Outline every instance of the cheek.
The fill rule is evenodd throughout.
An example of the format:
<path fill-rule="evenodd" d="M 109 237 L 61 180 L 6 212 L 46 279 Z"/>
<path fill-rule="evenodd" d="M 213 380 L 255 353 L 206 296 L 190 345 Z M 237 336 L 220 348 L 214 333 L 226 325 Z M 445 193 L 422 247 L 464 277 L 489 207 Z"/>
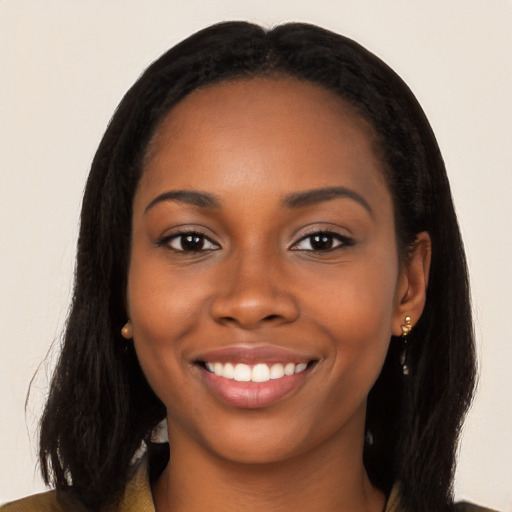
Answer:
<path fill-rule="evenodd" d="M 138 258 L 134 256 L 130 269 L 128 283 L 128 294 L 130 317 L 134 325 L 134 337 L 154 341 L 155 343 L 172 341 L 179 344 L 180 340 L 192 329 L 197 326 L 204 303 L 204 288 L 188 276 L 186 270 L 177 272 L 168 270 L 158 257 Z"/>
<path fill-rule="evenodd" d="M 332 371 L 339 375 L 344 385 L 357 387 L 367 393 L 378 376 L 385 359 L 391 337 L 392 322 L 396 301 L 396 286 L 398 274 L 398 266 L 397 259 L 385 257 L 381 259 L 376 257 L 371 259 L 371 264 L 356 264 L 340 270 L 324 282 L 319 282 L 309 287 L 309 300 L 310 317 L 315 318 L 317 323 L 330 339 L 335 356 L 332 360 Z"/>
<path fill-rule="evenodd" d="M 151 258 L 133 258 L 130 269 L 128 283 L 128 295 L 130 318 L 133 324 L 133 337 L 135 349 L 143 371 L 152 388 L 162 401 L 167 402 L 165 394 L 180 395 L 177 391 L 184 381 L 183 367 L 185 341 L 200 328 L 203 308 L 205 303 L 203 287 L 192 284 L 183 274 L 165 272 L 160 265 L 153 265 Z"/>
<path fill-rule="evenodd" d="M 396 292 L 398 276 L 398 260 L 392 248 L 388 251 L 381 250 L 381 254 L 374 253 L 366 254 L 361 258 L 355 257 L 345 265 L 334 267 L 327 272 L 319 273 L 312 269 L 310 276 L 304 276 L 304 281 L 308 283 L 308 307 L 315 310 L 315 314 L 322 318 L 325 325 L 343 331 L 350 330 L 356 338 L 363 338 L 372 339 L 371 333 L 380 329 L 385 331 L 388 338 L 391 333 L 391 321 L 393 312 L 396 306 Z"/>

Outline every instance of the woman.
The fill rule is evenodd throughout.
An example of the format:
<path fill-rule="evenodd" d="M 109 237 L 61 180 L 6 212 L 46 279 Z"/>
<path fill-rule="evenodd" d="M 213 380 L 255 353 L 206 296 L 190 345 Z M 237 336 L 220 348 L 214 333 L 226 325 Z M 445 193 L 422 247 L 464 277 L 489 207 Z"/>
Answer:
<path fill-rule="evenodd" d="M 429 124 L 409 88 L 384 63 L 352 41 L 313 26 L 289 23 L 267 32 L 254 25 L 238 22 L 213 26 L 190 37 L 156 61 L 125 96 L 111 122 L 94 159 L 83 202 L 74 296 L 61 355 L 41 425 L 40 458 L 44 479 L 58 491 L 6 505 L 3 510 L 173 510 L 310 510 L 439 511 L 452 509 L 452 485 L 458 434 L 474 388 L 475 366 L 466 265 L 444 165 Z M 155 430 L 166 418 L 170 446 L 151 444 Z"/>

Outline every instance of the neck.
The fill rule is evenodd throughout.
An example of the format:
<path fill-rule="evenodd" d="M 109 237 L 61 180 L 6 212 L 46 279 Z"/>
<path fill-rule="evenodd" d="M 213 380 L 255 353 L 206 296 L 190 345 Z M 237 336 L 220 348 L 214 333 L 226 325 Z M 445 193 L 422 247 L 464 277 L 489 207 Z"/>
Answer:
<path fill-rule="evenodd" d="M 221 458 L 195 443 L 181 439 L 171 446 L 171 459 L 166 469 L 154 486 L 153 493 L 157 512 L 240 512 L 254 512 L 264 510 L 278 512 L 322 510 L 328 512 L 355 510 L 362 512 L 383 512 L 385 496 L 370 483 L 362 462 L 363 435 L 354 442 L 354 436 L 344 436 L 340 433 L 312 450 L 283 461 L 260 464 L 242 464 Z M 340 442 L 348 438 L 351 442 Z"/>

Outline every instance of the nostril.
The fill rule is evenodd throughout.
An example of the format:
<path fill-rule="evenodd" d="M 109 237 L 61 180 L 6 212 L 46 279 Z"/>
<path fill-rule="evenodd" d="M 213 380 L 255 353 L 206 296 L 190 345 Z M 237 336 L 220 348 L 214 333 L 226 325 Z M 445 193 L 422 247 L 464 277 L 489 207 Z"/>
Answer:
<path fill-rule="evenodd" d="M 212 302 L 210 312 L 215 321 L 228 325 L 235 325 L 244 328 L 253 329 L 259 326 L 268 325 L 277 325 L 281 323 L 293 322 L 298 316 L 298 308 L 292 298 L 287 295 L 283 295 L 275 296 L 269 293 L 262 294 L 253 290 L 247 289 L 243 293 L 219 294 Z"/>

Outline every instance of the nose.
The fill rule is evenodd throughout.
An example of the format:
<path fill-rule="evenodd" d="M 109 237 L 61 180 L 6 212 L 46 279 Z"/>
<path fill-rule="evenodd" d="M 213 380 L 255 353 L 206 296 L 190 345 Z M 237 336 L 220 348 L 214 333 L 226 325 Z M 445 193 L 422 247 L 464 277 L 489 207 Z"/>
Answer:
<path fill-rule="evenodd" d="M 211 304 L 211 315 L 216 322 L 226 325 L 233 325 L 243 329 L 253 330 L 266 325 L 280 325 L 292 322 L 299 316 L 299 309 L 296 301 L 288 289 L 287 280 L 282 273 L 273 267 L 268 258 L 253 257 L 233 262 L 227 265 L 216 295 Z"/>

